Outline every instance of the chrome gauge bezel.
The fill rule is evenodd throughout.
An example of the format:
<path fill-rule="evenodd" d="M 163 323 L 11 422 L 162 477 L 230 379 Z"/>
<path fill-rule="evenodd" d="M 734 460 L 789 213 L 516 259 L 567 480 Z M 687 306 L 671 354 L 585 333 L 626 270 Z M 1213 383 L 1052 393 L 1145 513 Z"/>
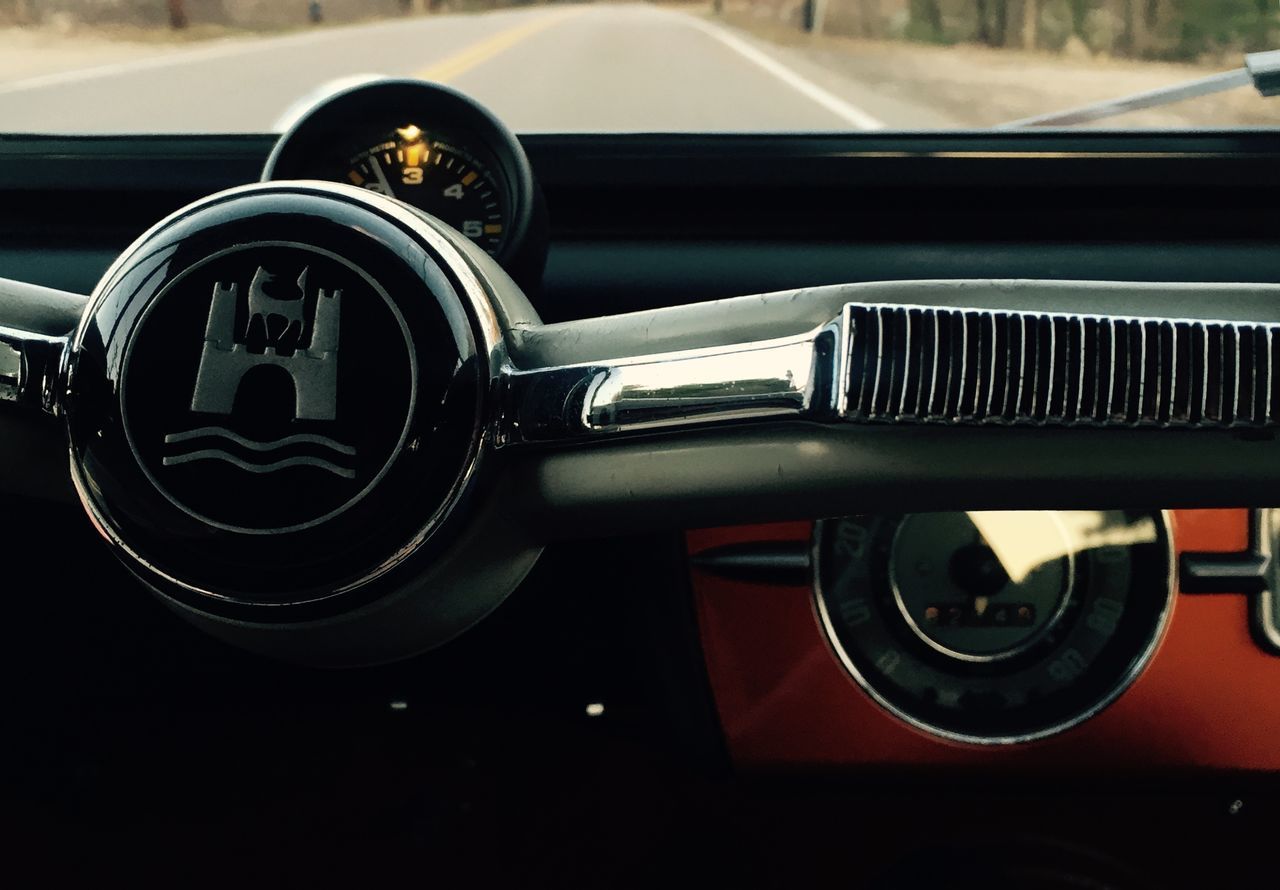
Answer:
<path fill-rule="evenodd" d="M 816 616 L 828 646 L 845 671 L 878 706 L 910 727 L 931 736 L 963 744 L 988 747 L 1024 744 L 1058 735 L 1084 723 L 1103 711 L 1128 690 L 1148 666 L 1165 637 L 1175 602 L 1175 559 L 1171 515 L 1166 511 L 1149 513 L 1156 519 L 1160 540 L 1154 543 L 1164 560 L 1164 596 L 1153 626 L 1138 650 L 1133 653 L 1122 673 L 1087 705 L 1060 718 L 1025 731 L 990 732 L 964 731 L 939 724 L 889 698 L 862 669 L 845 646 L 823 589 L 822 547 L 824 530 L 840 520 L 823 520 L 815 523 L 810 545 L 812 572 L 811 589 Z M 956 659 L 956 666 L 961 667 L 970 663 Z"/>

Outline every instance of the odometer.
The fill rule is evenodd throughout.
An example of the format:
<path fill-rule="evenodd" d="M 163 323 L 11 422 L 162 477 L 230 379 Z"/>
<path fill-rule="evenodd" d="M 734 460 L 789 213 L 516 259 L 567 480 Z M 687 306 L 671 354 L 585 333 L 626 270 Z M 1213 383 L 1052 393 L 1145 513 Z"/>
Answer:
<path fill-rule="evenodd" d="M 346 179 L 354 185 L 400 199 L 446 222 L 496 257 L 504 245 L 508 230 L 503 187 L 488 165 L 473 153 L 432 137 L 415 125 L 409 124 L 394 131 L 387 140 L 363 150 L 349 159 Z"/>
<path fill-rule="evenodd" d="M 817 605 L 832 644 L 850 674 L 885 708 L 921 729 L 958 740 L 982 743 L 1021 742 L 1059 732 L 1099 712 L 1136 678 L 1154 651 L 1172 604 L 1170 535 L 1162 513 L 1117 511 L 1068 511 L 1064 512 L 976 512 L 853 517 L 819 523 L 815 545 Z"/>

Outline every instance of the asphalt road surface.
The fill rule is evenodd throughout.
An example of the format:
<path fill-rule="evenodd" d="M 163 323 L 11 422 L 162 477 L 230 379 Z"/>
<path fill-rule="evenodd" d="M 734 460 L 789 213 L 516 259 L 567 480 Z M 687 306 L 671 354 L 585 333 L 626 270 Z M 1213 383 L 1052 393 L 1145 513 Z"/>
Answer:
<path fill-rule="evenodd" d="M 274 130 L 289 107 L 333 80 L 367 74 L 420 77 L 445 82 L 476 97 L 518 132 L 631 132 L 837 130 L 932 126 L 938 123 L 927 109 L 911 107 L 807 64 L 801 57 L 695 15 L 640 4 L 555 7 L 415 18 L 346 28 L 328 28 L 281 37 L 228 40 L 29 78 L 0 82 L 0 132 L 266 132 Z"/>

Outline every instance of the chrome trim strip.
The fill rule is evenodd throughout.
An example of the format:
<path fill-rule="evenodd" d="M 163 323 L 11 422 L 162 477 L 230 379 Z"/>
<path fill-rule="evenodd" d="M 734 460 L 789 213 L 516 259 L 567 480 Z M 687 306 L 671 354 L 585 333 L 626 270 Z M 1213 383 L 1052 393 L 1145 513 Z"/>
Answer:
<path fill-rule="evenodd" d="M 1250 511 L 1248 548 L 1240 552 L 1183 553 L 1181 558 L 1180 573 L 1180 587 L 1184 593 L 1199 594 L 1239 593 L 1250 596 L 1250 623 L 1256 642 L 1273 655 L 1280 655 L 1280 508 L 1263 508 Z"/>
<path fill-rule="evenodd" d="M 640 432 L 708 423 L 806 415 L 813 412 L 830 413 L 833 398 L 824 403 L 816 397 L 823 391 L 830 392 L 836 360 L 820 361 L 817 339 L 829 333 L 829 327 L 808 335 L 721 349 L 671 353 L 604 364 L 587 364 L 526 373 L 511 367 L 505 369 L 503 443 L 547 441 L 612 433 Z"/>
<path fill-rule="evenodd" d="M 1255 546 L 1265 562 L 1264 572 L 1268 582 L 1254 595 L 1251 607 L 1252 627 L 1259 642 L 1265 645 L 1273 655 L 1280 654 L 1280 578 L 1280 563 L 1277 559 L 1277 551 L 1280 547 L 1280 509 L 1275 508 L 1253 510 L 1253 527 L 1251 531 Z"/>
<path fill-rule="evenodd" d="M 0 326 L 0 402 L 28 406 L 52 413 L 56 411 L 55 396 L 56 381 L 63 353 L 69 340 L 65 337 L 52 337 Z"/>
<path fill-rule="evenodd" d="M 762 419 L 889 424 L 987 425 L 1048 427 L 1233 429 L 1280 426 L 1280 406 L 1272 404 L 1271 381 L 1280 357 L 1269 345 L 1280 333 L 1280 324 L 1249 323 L 885 304 L 848 303 L 837 319 L 805 334 L 773 340 L 540 369 L 502 368 L 501 444 L 540 442 Z M 1187 379 L 1186 413 L 1176 406 L 1179 380 Z M 1180 373 L 1178 343 L 1190 344 Z M 1248 362 L 1241 357 L 1242 342 L 1253 344 Z M 988 327 L 992 333 L 989 346 L 980 334 Z M 1201 382 L 1197 400 L 1191 381 Z M 1198 336 L 1204 348 L 1192 349 Z"/>
<path fill-rule="evenodd" d="M 848 403 L 848 391 L 847 386 L 850 376 L 849 367 L 852 361 L 852 340 L 853 332 L 850 311 L 851 307 L 847 304 L 843 309 L 839 322 L 837 335 L 838 347 L 835 358 L 837 363 L 833 390 L 834 406 L 840 418 L 844 418 L 845 407 Z"/>
<path fill-rule="evenodd" d="M 689 562 L 695 568 L 727 579 L 787 587 L 806 587 L 810 585 L 811 557 L 809 541 L 772 542 L 754 541 L 719 545 L 692 555 Z"/>
<path fill-rule="evenodd" d="M 1138 317 L 1098 316 L 956 308 L 929 308 L 881 304 L 850 304 L 845 314 L 853 326 L 905 324 L 908 338 L 916 318 L 926 314 L 935 320 L 935 342 L 948 347 L 944 357 L 935 347 L 933 385 L 945 380 L 946 389 L 923 416 L 886 416 L 876 408 L 886 397 L 885 388 L 893 383 L 880 380 L 879 369 L 923 361 L 922 357 L 877 354 L 872 386 L 849 379 L 844 389 L 851 399 L 838 413 L 850 422 L 881 423 L 983 424 L 1105 428 L 1255 428 L 1280 426 L 1280 406 L 1272 405 L 1272 380 L 1279 357 L 1271 347 L 1272 338 L 1280 336 L 1280 325 Z M 1010 337 L 1003 345 L 1004 361 L 997 360 L 1001 345 L 993 344 L 992 363 L 985 371 L 977 356 L 982 339 L 968 337 L 969 326 L 996 325 L 1003 319 Z M 1182 412 L 1175 403 L 1179 380 L 1201 380 L 1200 416 Z M 1005 367 L 1004 399 L 967 399 L 968 392 L 996 391 L 1000 383 L 993 369 L 1001 363 Z M 1204 350 L 1187 349 L 1185 370 L 1179 371 L 1178 343 L 1191 343 L 1202 330 Z M 1094 366 L 1092 411 L 1085 412 L 1086 366 Z M 1071 380 L 1078 380 L 1075 400 L 1068 398 Z M 1186 401 L 1193 404 L 1189 385 Z"/>

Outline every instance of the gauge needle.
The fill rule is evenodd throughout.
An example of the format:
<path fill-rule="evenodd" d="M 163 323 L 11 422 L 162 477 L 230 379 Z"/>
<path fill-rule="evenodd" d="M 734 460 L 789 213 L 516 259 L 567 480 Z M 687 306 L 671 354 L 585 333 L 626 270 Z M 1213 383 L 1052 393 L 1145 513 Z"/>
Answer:
<path fill-rule="evenodd" d="M 371 190 L 379 192 L 387 196 L 394 197 L 394 194 L 381 165 L 376 157 L 370 156 L 369 159 L 370 165 L 377 178 L 377 183 L 371 186 L 366 186 Z"/>

